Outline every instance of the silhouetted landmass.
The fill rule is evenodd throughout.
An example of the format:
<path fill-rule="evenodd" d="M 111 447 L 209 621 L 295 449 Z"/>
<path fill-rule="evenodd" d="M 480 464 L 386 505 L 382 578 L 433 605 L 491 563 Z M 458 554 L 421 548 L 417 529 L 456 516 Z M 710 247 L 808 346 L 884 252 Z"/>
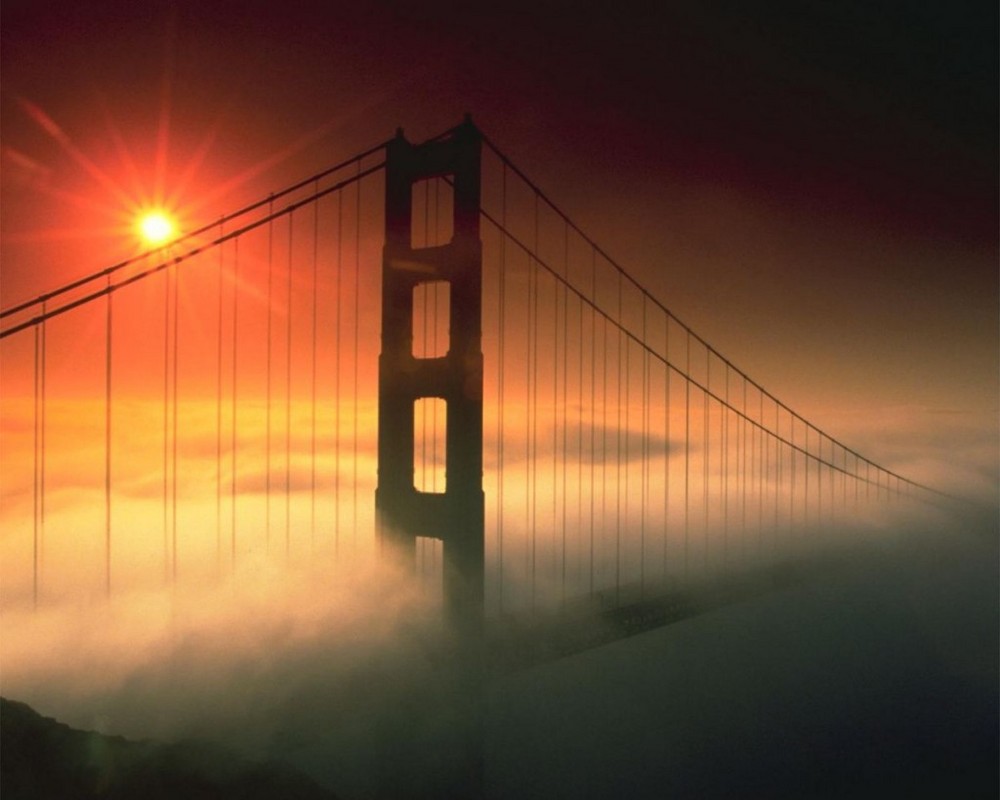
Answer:
<path fill-rule="evenodd" d="M 220 746 L 191 741 L 168 744 L 129 741 L 124 738 L 77 730 L 39 714 L 27 705 L 0 697 L 0 795 L 6 800 L 30 800 L 102 798 L 109 800 L 123 800 L 127 798 L 205 800 L 237 799 L 242 800 L 336 800 L 336 796 L 287 766 L 272 762 L 251 762 Z"/>

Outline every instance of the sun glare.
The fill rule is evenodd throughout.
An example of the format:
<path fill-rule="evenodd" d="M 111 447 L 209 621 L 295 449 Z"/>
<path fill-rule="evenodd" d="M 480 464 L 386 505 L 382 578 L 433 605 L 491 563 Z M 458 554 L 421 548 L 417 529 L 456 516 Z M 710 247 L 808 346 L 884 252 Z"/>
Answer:
<path fill-rule="evenodd" d="M 144 241 L 151 245 L 160 245 L 172 238 L 175 232 L 175 226 L 171 219 L 163 212 L 148 212 L 141 217 L 138 224 L 140 234 Z"/>

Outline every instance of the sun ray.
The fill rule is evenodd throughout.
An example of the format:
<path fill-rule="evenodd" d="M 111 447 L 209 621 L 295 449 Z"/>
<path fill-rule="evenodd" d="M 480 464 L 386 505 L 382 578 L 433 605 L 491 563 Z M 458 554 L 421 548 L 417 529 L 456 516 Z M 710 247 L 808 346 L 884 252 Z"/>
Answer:
<path fill-rule="evenodd" d="M 161 87 L 159 119 L 154 164 L 154 203 L 162 203 L 165 197 L 172 108 L 173 79 L 176 51 L 177 14 L 175 9 L 170 10 L 164 44 L 164 63 Z"/>
<path fill-rule="evenodd" d="M 18 102 L 26 114 L 46 133 L 55 141 L 82 167 L 105 188 L 123 202 L 128 202 L 128 195 L 115 181 L 102 170 L 75 145 L 70 138 L 55 121 L 39 106 L 26 98 L 18 97 Z"/>
<path fill-rule="evenodd" d="M 113 236 L 120 236 L 124 229 L 121 225 L 108 226 L 104 227 L 97 226 L 75 227 L 55 227 L 38 229 L 31 231 L 5 233 L 5 239 L 12 244 L 18 244 L 52 242 L 107 238 Z"/>
<path fill-rule="evenodd" d="M 318 127 L 294 140 L 291 144 L 275 152 L 247 168 L 203 195 L 195 205 L 194 209 L 199 209 L 228 194 L 258 176 L 277 166 L 312 144 L 326 136 L 329 132 L 342 124 L 342 119 L 338 118 Z"/>
<path fill-rule="evenodd" d="M 99 199 L 92 196 L 59 188 L 49 185 L 38 186 L 37 191 L 59 200 L 76 208 L 88 211 L 96 212 L 104 216 L 115 218 L 121 216 L 122 203 L 113 204 L 104 199 Z M 123 203 L 127 205 L 133 201 L 125 195 Z"/>
<path fill-rule="evenodd" d="M 286 146 L 248 167 L 225 182 L 202 194 L 191 207 L 192 212 L 196 212 L 228 194 L 262 174 L 275 167 L 327 136 L 333 131 L 346 125 L 350 120 L 363 117 L 386 100 L 401 91 L 421 85 L 416 77 L 412 76 L 394 83 L 381 92 L 373 92 L 363 100 L 342 111 L 334 117 L 298 137 Z"/>
<path fill-rule="evenodd" d="M 16 166 L 28 172 L 35 173 L 41 173 L 47 171 L 46 167 L 22 152 L 8 147 L 3 147 L 2 151 L 4 155 L 14 162 Z"/>
<path fill-rule="evenodd" d="M 174 185 L 165 202 L 168 207 L 174 207 L 184 195 L 188 187 L 194 179 L 208 155 L 218 136 L 224 120 L 224 115 L 220 113 L 190 158 L 183 170 L 175 180 Z"/>
<path fill-rule="evenodd" d="M 123 167 L 131 183 L 130 190 L 136 198 L 143 194 L 142 178 L 135 160 L 125 141 L 120 128 L 114 119 L 104 93 L 98 88 L 94 87 L 97 103 L 100 107 L 104 116 L 105 128 L 113 144 L 120 163 Z"/>

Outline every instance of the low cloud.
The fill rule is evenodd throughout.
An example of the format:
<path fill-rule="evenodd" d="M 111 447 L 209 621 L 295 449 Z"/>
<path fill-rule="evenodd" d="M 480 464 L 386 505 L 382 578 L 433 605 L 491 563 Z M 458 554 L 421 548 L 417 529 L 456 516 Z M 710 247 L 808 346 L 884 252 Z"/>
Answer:
<path fill-rule="evenodd" d="M 452 645 L 433 598 L 419 581 L 394 564 L 361 558 L 320 567 L 281 571 L 263 563 L 243 564 L 234 579 L 217 585 L 119 593 L 108 602 L 44 605 L 37 611 L 5 611 L 2 692 L 72 726 L 140 739 L 199 739 L 225 743 L 249 755 L 283 759 L 308 772 L 345 797 L 369 797 L 378 791 L 388 752 L 407 746 L 408 738 L 434 737 L 436 728 L 448 728 L 447 676 Z M 417 748 L 397 765 L 418 774 L 419 760 L 428 754 Z"/>

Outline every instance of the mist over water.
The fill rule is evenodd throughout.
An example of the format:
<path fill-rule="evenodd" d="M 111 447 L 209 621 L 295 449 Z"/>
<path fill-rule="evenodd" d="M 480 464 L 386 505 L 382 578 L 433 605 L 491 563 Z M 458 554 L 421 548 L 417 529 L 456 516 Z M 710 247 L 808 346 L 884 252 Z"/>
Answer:
<path fill-rule="evenodd" d="M 851 782 L 889 787 L 932 779 L 938 787 L 960 786 L 962 768 L 976 780 L 989 773 L 985 749 L 996 743 L 997 615 L 997 509 L 986 507 L 964 515 L 912 514 L 849 534 L 840 546 L 823 548 L 831 566 L 796 584 L 609 646 L 494 679 L 487 692 L 485 762 L 489 797 L 739 796 L 739 787 L 777 790 L 772 796 L 842 796 Z M 452 696 L 449 671 L 455 644 L 441 622 L 439 600 L 423 581 L 394 565 L 361 557 L 288 571 L 261 563 L 248 565 L 223 584 L 119 593 L 108 603 L 44 605 L 36 612 L 7 608 L 3 613 L 2 693 L 70 725 L 140 739 L 217 741 L 252 756 L 286 760 L 347 799 L 384 794 L 387 773 L 395 774 L 398 796 L 433 796 L 434 780 L 464 724 Z"/>
<path fill-rule="evenodd" d="M 202 739 L 222 743 L 250 755 L 287 760 L 348 797 L 370 796 L 378 785 L 387 740 L 400 729 L 401 702 L 422 692 L 442 691 L 432 676 L 436 663 L 448 661 L 449 637 L 442 626 L 436 598 L 415 576 L 407 575 L 396 565 L 361 556 L 335 564 L 286 571 L 263 563 L 244 566 L 235 578 L 218 585 L 120 593 L 107 603 L 44 605 L 37 611 L 7 609 L 4 614 L 2 693 L 72 726 L 137 739 Z M 433 729 L 434 718 L 417 721 Z"/>
<path fill-rule="evenodd" d="M 777 585 L 773 591 L 674 625 L 509 677 L 495 687 L 489 717 L 489 745 L 496 797 L 636 798 L 703 797 L 987 797 L 996 792 L 998 731 L 998 526 L 995 506 L 946 519 L 939 515 L 880 528 L 828 552 L 828 569 L 810 575 L 806 582 Z"/>

